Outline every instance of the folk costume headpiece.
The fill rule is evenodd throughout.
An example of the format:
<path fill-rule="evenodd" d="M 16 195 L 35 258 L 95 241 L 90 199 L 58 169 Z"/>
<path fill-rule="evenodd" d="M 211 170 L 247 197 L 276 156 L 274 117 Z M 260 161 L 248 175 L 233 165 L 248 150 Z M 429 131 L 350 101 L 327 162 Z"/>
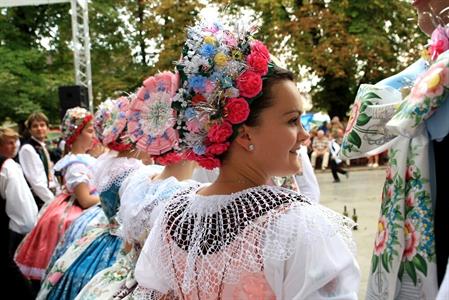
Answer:
<path fill-rule="evenodd" d="M 172 106 L 173 99 L 179 87 L 179 75 L 169 72 L 161 72 L 145 80 L 142 87 L 140 87 L 131 103 L 127 116 L 128 120 L 128 133 L 129 137 L 136 145 L 137 149 L 144 151 L 151 155 L 159 164 L 166 165 L 175 163 L 183 159 L 183 155 L 178 151 L 179 137 L 178 131 L 176 130 L 178 113 Z"/>
<path fill-rule="evenodd" d="M 85 126 L 93 119 L 93 115 L 85 109 L 80 107 L 76 107 L 67 110 L 62 121 L 61 128 L 62 136 L 68 146 L 71 146 L 72 144 L 77 138 L 81 133 Z"/>
<path fill-rule="evenodd" d="M 237 27 L 232 31 L 225 29 L 222 25 L 215 23 L 210 26 L 200 22 L 195 26 L 188 29 L 186 41 L 183 48 L 182 58 L 176 65 L 180 75 L 181 87 L 176 95 L 174 105 L 181 113 L 178 127 L 181 137 L 181 145 L 185 148 L 188 158 L 196 161 L 204 168 L 210 169 L 220 166 L 220 159 L 227 150 L 231 142 L 236 135 L 238 127 L 246 121 L 250 113 L 251 103 L 261 97 L 263 81 L 270 73 L 271 68 L 275 64 L 271 61 L 269 51 L 263 43 L 253 38 L 254 28 L 243 30 Z"/>
<path fill-rule="evenodd" d="M 95 119 L 94 126 L 97 137 L 102 144 L 113 150 L 120 151 L 128 150 L 132 148 L 132 144 L 129 139 L 126 138 L 126 128 L 127 124 L 126 113 L 129 108 L 129 98 L 125 97 L 121 97 L 115 100 L 107 99 L 98 106 L 98 110 L 95 114 Z"/>

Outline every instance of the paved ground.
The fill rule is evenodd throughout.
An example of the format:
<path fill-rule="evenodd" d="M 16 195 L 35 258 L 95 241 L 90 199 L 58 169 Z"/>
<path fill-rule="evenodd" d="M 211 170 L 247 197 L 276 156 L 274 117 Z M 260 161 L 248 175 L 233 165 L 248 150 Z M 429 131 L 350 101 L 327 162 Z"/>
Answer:
<path fill-rule="evenodd" d="M 338 212 L 342 213 L 345 204 L 351 217 L 353 208 L 356 208 L 359 226 L 358 230 L 353 233 L 358 246 L 357 253 L 357 258 L 361 268 L 361 282 L 359 295 L 360 299 L 364 299 L 369 271 L 372 248 L 377 227 L 377 222 L 380 206 L 382 188 L 385 176 L 385 168 L 372 169 L 362 168 L 349 168 L 350 174 L 348 179 L 341 175 L 341 183 L 334 183 L 330 172 L 321 173 L 319 170 L 316 174 L 320 185 L 321 193 L 321 204 L 322 204 Z"/>

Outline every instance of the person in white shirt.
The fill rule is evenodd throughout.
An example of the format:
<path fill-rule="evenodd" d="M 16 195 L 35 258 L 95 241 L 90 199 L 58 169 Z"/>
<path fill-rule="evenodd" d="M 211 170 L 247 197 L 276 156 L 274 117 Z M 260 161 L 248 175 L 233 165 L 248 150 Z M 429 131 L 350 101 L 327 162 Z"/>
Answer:
<path fill-rule="evenodd" d="M 57 186 L 54 180 L 52 165 L 49 154 L 46 148 L 45 142 L 48 132 L 48 118 L 41 112 L 35 112 L 30 115 L 26 121 L 26 125 L 31 135 L 31 138 L 25 141 L 19 152 L 19 159 L 23 172 L 32 192 L 39 209 L 46 203 L 54 199 L 55 195 L 51 189 Z"/>
<path fill-rule="evenodd" d="M 31 192 L 27 185 L 20 166 L 12 159 L 16 150 L 16 142 L 19 136 L 14 130 L 7 128 L 0 128 L 0 154 L 2 161 L 2 165 L 0 173 L 0 195 L 5 201 L 5 208 L 6 214 L 9 219 L 9 249 L 10 253 L 14 253 L 15 249 L 26 233 L 30 231 L 36 223 L 38 210 Z"/>
<path fill-rule="evenodd" d="M 329 146 L 329 151 L 331 155 L 330 163 L 332 172 L 332 177 L 333 175 L 334 181 L 332 182 L 336 183 L 340 182 L 340 177 L 339 179 L 338 173 L 345 175 L 347 179 L 349 175 L 347 171 L 341 168 L 341 165 L 342 161 L 339 157 L 339 155 L 341 147 L 341 141 L 344 135 L 344 134 L 343 130 L 339 128 L 337 131 L 335 138 L 330 141 Z"/>

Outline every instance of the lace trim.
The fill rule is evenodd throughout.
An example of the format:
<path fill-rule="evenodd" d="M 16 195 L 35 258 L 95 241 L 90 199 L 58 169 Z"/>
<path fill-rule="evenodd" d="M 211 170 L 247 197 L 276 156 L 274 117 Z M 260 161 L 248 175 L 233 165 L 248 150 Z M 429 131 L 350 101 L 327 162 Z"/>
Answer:
<path fill-rule="evenodd" d="M 97 188 L 97 192 L 101 193 L 111 188 L 113 185 L 120 186 L 125 178 L 138 169 L 143 165 L 141 161 L 135 158 L 117 157 L 111 156 L 106 158 L 97 164 L 96 169 L 98 170 L 95 175 L 95 185 Z"/>
<path fill-rule="evenodd" d="M 151 242 L 143 255 L 153 258 L 154 267 L 172 289 L 184 294 L 197 290 L 204 295 L 219 295 L 223 284 L 236 284 L 243 272 L 261 272 L 264 267 L 264 259 L 284 261 L 291 257 L 300 245 L 309 245 L 318 239 L 329 239 L 338 234 L 354 252 L 355 246 L 352 236 L 353 221 L 322 206 L 309 203 L 306 197 L 286 189 L 267 186 L 261 186 L 230 195 L 212 196 L 201 196 L 196 194 L 198 188 L 191 188 L 181 191 L 170 200 L 150 235 Z"/>

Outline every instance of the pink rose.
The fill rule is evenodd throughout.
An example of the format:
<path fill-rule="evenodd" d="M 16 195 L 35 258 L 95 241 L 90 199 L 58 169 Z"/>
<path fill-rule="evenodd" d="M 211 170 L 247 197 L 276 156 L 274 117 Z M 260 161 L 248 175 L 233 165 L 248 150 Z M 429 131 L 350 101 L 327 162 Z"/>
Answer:
<path fill-rule="evenodd" d="M 213 155 L 219 155 L 225 152 L 226 152 L 229 147 L 230 144 L 228 143 L 216 143 L 218 144 L 213 144 L 207 147 L 206 152 L 207 153 Z"/>
<path fill-rule="evenodd" d="M 262 79 L 260 75 L 260 74 L 248 70 L 241 74 L 240 76 L 237 80 L 237 87 L 240 91 L 240 95 L 248 98 L 252 98 L 256 96 L 261 92 L 262 88 Z"/>
<path fill-rule="evenodd" d="M 50 274 L 48 277 L 48 281 L 53 285 L 54 285 L 59 282 L 60 278 L 64 275 L 63 274 L 62 272 L 57 272 Z"/>
<path fill-rule="evenodd" d="M 431 56 L 431 59 L 434 60 L 442 53 L 449 49 L 449 40 L 448 35 L 446 31 L 442 26 L 438 26 L 432 33 L 429 47 L 429 52 Z"/>
<path fill-rule="evenodd" d="M 229 122 L 225 121 L 221 124 L 217 123 L 211 126 L 208 133 L 208 139 L 213 143 L 222 143 L 226 141 L 232 134 L 233 133 L 232 126 Z"/>
<path fill-rule="evenodd" d="M 382 254 L 386 247 L 386 246 L 388 239 L 388 230 L 387 223 L 385 217 L 382 216 L 379 220 L 378 223 L 378 230 L 375 241 L 374 249 L 374 253 L 378 256 Z"/>
<path fill-rule="evenodd" d="M 271 58 L 269 52 L 267 48 L 263 43 L 258 40 L 255 40 L 251 43 L 250 48 L 251 46 L 251 51 L 252 53 L 255 52 L 260 54 L 267 59 Z"/>
<path fill-rule="evenodd" d="M 241 98 L 232 98 L 227 101 L 227 102 L 224 108 L 226 121 L 227 120 L 233 124 L 239 124 L 247 120 L 248 117 L 250 112 L 249 104 L 248 103 L 245 99 Z"/>
<path fill-rule="evenodd" d="M 404 254 L 403 258 L 409 261 L 411 261 L 416 254 L 417 250 L 416 249 L 419 243 L 419 239 L 420 237 L 419 233 L 415 230 L 414 226 L 409 219 L 406 219 L 404 225 L 405 245 Z"/>
<path fill-rule="evenodd" d="M 360 100 L 356 100 L 353 105 L 349 120 L 345 131 L 345 135 L 349 134 L 354 126 L 357 119 L 360 113 L 361 103 L 361 101 Z"/>
<path fill-rule="evenodd" d="M 413 194 L 409 194 L 406 199 L 405 202 L 406 206 L 410 207 L 414 207 L 414 202 L 415 204 L 414 198 L 414 194 L 412 193 Z"/>
<path fill-rule="evenodd" d="M 210 170 L 215 168 L 220 167 L 221 163 L 220 160 L 215 158 L 211 156 L 198 156 L 197 155 L 196 160 L 200 166 L 206 169 Z"/>
<path fill-rule="evenodd" d="M 413 166 L 409 166 L 406 171 L 406 176 L 405 176 L 407 181 L 408 181 L 414 178 L 414 175 L 413 174 L 415 170 L 415 167 Z"/>
<path fill-rule="evenodd" d="M 268 72 L 268 59 L 262 55 L 257 52 L 248 55 L 247 60 L 248 65 L 256 72 L 260 74 L 262 76 L 266 75 Z"/>
<path fill-rule="evenodd" d="M 200 121 L 196 118 L 195 118 L 186 122 L 187 128 L 189 132 L 195 133 L 199 132 L 199 131 L 201 127 Z"/>
<path fill-rule="evenodd" d="M 441 95 L 444 91 L 444 87 L 449 87 L 449 71 L 447 67 L 449 60 L 444 60 L 431 66 L 428 71 L 418 78 L 410 93 L 408 100 L 413 103 L 418 103 L 423 101 L 425 97 L 436 97 Z"/>

